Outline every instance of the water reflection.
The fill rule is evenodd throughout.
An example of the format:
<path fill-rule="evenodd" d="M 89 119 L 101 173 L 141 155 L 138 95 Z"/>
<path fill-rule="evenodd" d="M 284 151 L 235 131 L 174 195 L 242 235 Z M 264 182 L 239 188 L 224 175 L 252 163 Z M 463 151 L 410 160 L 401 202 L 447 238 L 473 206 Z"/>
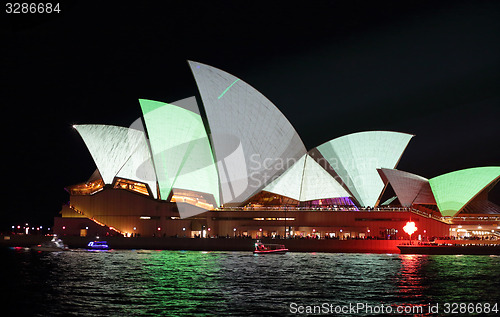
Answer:
<path fill-rule="evenodd" d="M 429 303 L 457 301 L 499 302 L 500 258 L 484 256 L 433 256 L 411 255 L 297 253 L 269 256 L 254 256 L 249 252 L 144 251 L 80 252 L 69 252 L 38 254 L 27 251 L 2 250 L 2 262 L 1 279 L 10 289 L 5 298 L 11 304 L 4 314 L 48 316 L 66 315 L 91 316 L 127 316 L 260 315 L 287 315 L 292 302 L 307 305 L 327 303 L 335 305 L 358 303 L 396 305 L 400 304 L 425 305 Z"/>
<path fill-rule="evenodd" d="M 468 301 L 475 302 L 498 302 L 500 298 L 500 257 L 496 256 L 483 256 L 465 255 L 461 256 L 451 255 L 445 255 L 443 256 L 432 256 L 426 269 L 426 274 L 431 277 L 433 281 L 439 281 L 439 283 L 430 283 L 429 288 L 429 295 L 433 301 L 450 302 L 459 301 L 464 302 Z"/>
<path fill-rule="evenodd" d="M 220 268 L 219 261 L 220 253 L 211 253 L 176 251 L 160 251 L 151 253 L 149 257 L 144 260 L 144 266 L 147 276 L 147 282 L 142 290 L 143 297 L 148 304 L 146 312 L 160 315 L 168 313 L 172 314 L 183 313 L 189 314 L 200 313 L 211 313 L 219 311 L 227 311 L 226 303 L 220 293 L 220 286 L 219 282 Z"/>
<path fill-rule="evenodd" d="M 399 255 L 401 262 L 401 266 L 398 275 L 397 283 L 399 296 L 402 299 L 412 299 L 421 300 L 425 293 L 425 289 L 427 286 L 425 281 L 426 277 L 422 272 L 428 261 L 428 256 L 424 255 Z"/>

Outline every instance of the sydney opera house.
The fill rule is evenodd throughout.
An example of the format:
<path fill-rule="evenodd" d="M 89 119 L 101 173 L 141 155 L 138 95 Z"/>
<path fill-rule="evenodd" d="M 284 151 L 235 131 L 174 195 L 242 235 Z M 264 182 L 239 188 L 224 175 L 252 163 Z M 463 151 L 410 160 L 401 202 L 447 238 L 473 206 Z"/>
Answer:
<path fill-rule="evenodd" d="M 60 217 L 55 217 L 54 232 L 63 235 L 91 236 L 96 235 L 207 237 L 218 236 L 352 238 L 400 239 L 404 237 L 403 226 L 411 219 L 419 227 L 414 236 L 423 239 L 433 237 L 498 235 L 500 231 L 500 207 L 488 200 L 488 193 L 500 180 L 500 167 L 476 167 L 452 172 L 429 179 L 397 169 L 397 165 L 414 134 L 386 131 L 367 131 L 344 135 L 308 150 L 291 124 L 275 105 L 252 86 L 224 71 L 201 63 L 189 61 L 189 65 L 197 83 L 204 107 L 198 107 L 195 97 L 170 103 L 148 100 L 139 100 L 143 116 L 128 127 L 92 124 L 74 125 L 98 168 L 86 182 L 66 187 L 71 201 L 63 206 Z"/>

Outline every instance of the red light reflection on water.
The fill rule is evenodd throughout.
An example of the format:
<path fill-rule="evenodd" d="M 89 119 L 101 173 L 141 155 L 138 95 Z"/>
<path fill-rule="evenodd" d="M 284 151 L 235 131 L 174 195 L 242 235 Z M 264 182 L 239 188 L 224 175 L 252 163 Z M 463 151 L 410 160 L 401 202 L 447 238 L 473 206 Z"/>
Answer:
<path fill-rule="evenodd" d="M 397 278 L 397 283 L 398 291 L 399 295 L 403 298 L 410 298 L 415 299 L 423 296 L 424 291 L 426 287 L 424 282 L 425 274 L 422 269 L 426 261 L 427 263 L 427 256 L 419 255 L 400 255 L 401 262 L 401 266 L 400 273 Z"/>

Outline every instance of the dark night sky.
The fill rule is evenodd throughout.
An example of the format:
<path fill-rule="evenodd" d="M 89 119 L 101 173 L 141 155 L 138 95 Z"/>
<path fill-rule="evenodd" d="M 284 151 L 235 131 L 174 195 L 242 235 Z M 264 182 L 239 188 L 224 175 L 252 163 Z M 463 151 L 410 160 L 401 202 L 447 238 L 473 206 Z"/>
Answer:
<path fill-rule="evenodd" d="M 407 132 L 415 134 L 397 168 L 429 178 L 458 169 L 500 164 L 499 136 L 500 90 L 500 1 L 400 1 L 305 1 L 300 4 L 289 1 L 207 1 L 121 2 L 101 1 L 90 4 L 86 1 L 61 2 L 61 14 L 41 15 L 8 15 L 3 11 L 1 21 L 1 84 L 3 115 L 4 180 L 1 227 L 27 221 L 49 225 L 68 197 L 63 187 L 87 180 L 95 166 L 83 142 L 70 125 L 77 123 L 102 123 L 126 126 L 140 116 L 139 97 L 168 102 L 199 94 L 186 60 L 195 60 L 223 69 L 248 82 L 270 99 L 290 120 L 309 149 L 329 140 L 352 132 L 377 129 Z M 500 191 L 497 187 L 490 194 L 490 199 L 500 204 Z"/>

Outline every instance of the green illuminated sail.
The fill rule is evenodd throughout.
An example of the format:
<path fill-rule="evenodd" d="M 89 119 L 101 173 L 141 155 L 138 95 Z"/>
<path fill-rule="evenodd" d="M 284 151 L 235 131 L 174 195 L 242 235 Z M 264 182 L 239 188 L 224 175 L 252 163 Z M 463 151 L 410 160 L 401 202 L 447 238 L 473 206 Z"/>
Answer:
<path fill-rule="evenodd" d="M 200 115 L 183 107 L 156 101 L 140 99 L 140 102 L 149 137 L 161 198 L 167 200 L 173 188 L 190 190 L 212 194 L 218 206 L 219 198 L 218 175 L 214 164 L 214 160 L 207 134 Z"/>
<path fill-rule="evenodd" d="M 384 188 L 384 184 L 377 171 L 377 168 L 395 168 L 413 135 L 405 133 L 386 131 L 365 131 L 351 134 L 334 139 L 317 147 L 319 151 L 341 178 L 343 182 L 361 206 L 376 206 L 378 200 Z"/>
<path fill-rule="evenodd" d="M 500 177 L 500 167 L 482 167 L 466 169 L 453 172 L 438 176 L 429 180 L 431 188 L 442 216 L 454 216 L 460 212 L 470 201 L 486 188 Z"/>

